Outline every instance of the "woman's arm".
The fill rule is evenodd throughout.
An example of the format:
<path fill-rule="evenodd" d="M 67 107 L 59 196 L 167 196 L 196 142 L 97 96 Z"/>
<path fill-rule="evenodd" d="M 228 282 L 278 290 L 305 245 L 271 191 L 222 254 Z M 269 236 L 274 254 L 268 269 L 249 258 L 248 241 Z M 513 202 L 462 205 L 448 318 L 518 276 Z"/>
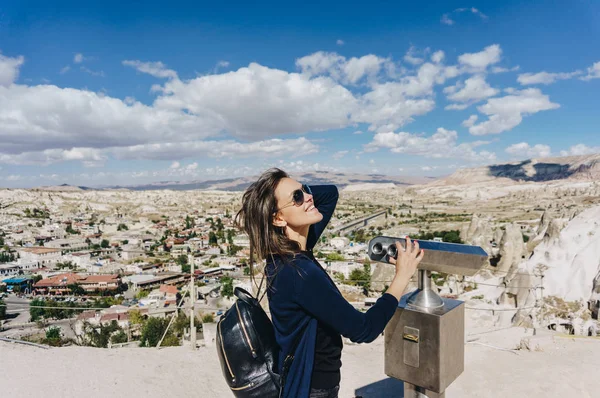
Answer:
<path fill-rule="evenodd" d="M 307 249 L 311 251 L 318 241 L 319 238 L 325 229 L 331 218 L 336 207 L 339 195 L 337 187 L 334 185 L 316 185 L 314 186 L 310 186 L 312 193 L 315 206 L 323 216 L 323 219 L 318 223 L 310 226 L 307 242 Z"/>
<path fill-rule="evenodd" d="M 397 259 L 390 258 L 390 262 L 396 266 L 396 273 L 386 293 L 365 313 L 359 311 L 346 301 L 339 291 L 331 282 L 320 266 L 307 259 L 303 260 L 298 264 L 302 271 L 301 275 L 296 274 L 294 285 L 295 298 L 298 304 L 322 322 L 330 326 L 339 333 L 355 342 L 371 342 L 382 332 L 394 313 L 401 297 L 417 267 L 424 255 L 424 251 L 420 249 L 417 240 L 413 243 L 407 235 L 406 240 L 406 251 L 399 242 L 396 242 L 398 253 Z"/>
<path fill-rule="evenodd" d="M 303 308 L 321 322 L 330 326 L 339 333 L 355 342 L 363 343 L 372 341 L 380 335 L 393 315 L 398 304 L 398 300 L 392 294 L 385 294 L 365 313 L 357 310 L 345 299 L 330 281 L 319 266 L 308 260 L 296 260 L 299 267 L 302 271 L 300 275 L 296 274 L 295 283 L 295 301 Z"/>

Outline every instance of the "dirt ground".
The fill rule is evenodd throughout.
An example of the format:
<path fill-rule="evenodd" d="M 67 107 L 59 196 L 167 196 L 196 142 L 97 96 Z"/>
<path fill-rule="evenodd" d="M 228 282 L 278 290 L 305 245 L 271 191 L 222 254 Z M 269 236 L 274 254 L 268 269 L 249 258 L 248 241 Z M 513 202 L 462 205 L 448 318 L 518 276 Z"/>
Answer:
<path fill-rule="evenodd" d="M 101 349 L 73 347 L 46 349 L 0 342 L 0 385 L 2 396 L 17 397 L 41 396 L 46 397 L 126 397 L 141 396 L 149 398 L 180 397 L 233 397 L 223 379 L 215 348 L 206 347 L 193 351 L 187 347 L 157 349 L 124 348 L 120 349 Z M 600 340 L 592 338 L 575 338 L 557 335 L 543 340 L 542 351 L 504 351 L 499 349 L 514 349 L 525 334 L 521 327 L 471 337 L 465 347 L 465 371 L 446 391 L 446 398 L 493 397 L 527 397 L 531 398 L 564 397 L 597 397 L 600 390 L 600 380 L 596 375 L 600 366 Z M 343 352 L 342 382 L 340 397 L 402 397 L 402 383 L 385 375 L 383 367 L 384 340 L 380 338 L 370 345 L 346 345 Z"/>

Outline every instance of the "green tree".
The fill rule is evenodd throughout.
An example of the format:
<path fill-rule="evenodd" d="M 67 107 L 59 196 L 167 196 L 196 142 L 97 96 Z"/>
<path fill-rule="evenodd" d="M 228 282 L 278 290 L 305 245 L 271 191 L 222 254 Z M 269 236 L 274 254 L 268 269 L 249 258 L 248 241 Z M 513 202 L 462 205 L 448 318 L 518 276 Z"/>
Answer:
<path fill-rule="evenodd" d="M 131 325 L 141 325 L 145 322 L 145 318 L 144 317 L 139 310 L 133 310 L 129 312 L 129 321 Z"/>
<path fill-rule="evenodd" d="M 368 263 L 364 262 L 362 270 L 358 268 L 353 270 L 350 274 L 349 277 L 350 282 L 354 285 L 360 286 L 363 288 L 363 292 L 366 296 L 371 286 L 371 267 L 370 262 Z"/>
<path fill-rule="evenodd" d="M 180 264 L 183 273 L 190 273 L 191 271 L 191 266 L 188 262 L 188 258 L 187 256 L 182 254 L 177 257 L 175 261 L 179 266 Z"/>
<path fill-rule="evenodd" d="M 123 330 L 119 330 L 116 334 L 113 334 L 110 338 L 111 345 L 112 344 L 126 343 L 128 339 L 126 334 Z"/>
<path fill-rule="evenodd" d="M 9 252 L 0 252 L 0 263 L 5 263 L 12 262 L 16 260 L 16 258 L 14 254 Z"/>
<path fill-rule="evenodd" d="M 344 256 L 338 253 L 335 252 L 327 254 L 326 259 L 326 261 L 343 261 L 345 260 Z"/>
<path fill-rule="evenodd" d="M 128 226 L 126 224 L 122 223 L 120 223 L 117 228 L 117 231 L 126 231 L 128 230 Z"/>
<path fill-rule="evenodd" d="M 106 239 L 103 239 L 101 242 L 100 247 L 103 248 L 108 248 L 110 246 L 110 242 Z"/>
<path fill-rule="evenodd" d="M 43 340 L 44 343 L 54 347 L 58 347 L 61 346 L 62 340 L 62 336 L 60 327 L 53 326 L 46 330 L 45 337 Z"/>
<path fill-rule="evenodd" d="M 186 225 L 185 229 L 190 229 L 194 227 L 195 225 L 194 219 L 187 215 L 185 221 Z"/>
<path fill-rule="evenodd" d="M 86 294 L 86 292 L 79 284 L 75 283 L 71 284 L 66 287 L 69 288 L 72 295 L 82 295 Z"/>
<path fill-rule="evenodd" d="M 229 298 L 233 296 L 233 290 L 234 292 L 233 285 L 233 278 L 229 277 L 226 276 L 221 278 L 222 285 L 221 290 L 221 295 L 224 297 Z"/>
<path fill-rule="evenodd" d="M 209 234 L 209 245 L 214 246 L 218 245 L 218 239 L 216 234 L 212 231 L 210 231 Z"/>
<path fill-rule="evenodd" d="M 205 323 L 214 323 L 214 318 L 213 314 L 207 313 L 209 314 L 204 314 L 202 317 L 202 322 Z"/>
<path fill-rule="evenodd" d="M 116 332 L 122 331 L 122 328 L 118 324 L 116 320 L 112 320 L 110 324 L 106 325 L 100 324 L 99 326 L 95 326 L 88 323 L 84 323 L 84 327 L 87 345 L 100 348 L 107 348 L 112 335 Z"/>
<path fill-rule="evenodd" d="M 170 319 L 163 319 L 152 317 L 150 317 L 145 323 L 142 329 L 140 343 L 140 347 L 156 347 L 158 343 L 163 335 L 166 329 Z M 161 346 L 178 345 L 180 344 L 174 344 L 175 341 L 171 338 L 167 339 L 168 336 L 173 336 L 173 332 L 169 330 L 166 337 Z"/>

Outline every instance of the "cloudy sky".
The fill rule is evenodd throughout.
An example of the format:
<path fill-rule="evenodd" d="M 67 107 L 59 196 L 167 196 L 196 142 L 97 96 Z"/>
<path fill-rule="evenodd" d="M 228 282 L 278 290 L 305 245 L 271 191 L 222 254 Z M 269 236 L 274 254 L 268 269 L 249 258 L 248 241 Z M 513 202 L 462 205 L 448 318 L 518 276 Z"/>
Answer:
<path fill-rule="evenodd" d="M 4 0 L 0 5 L 0 187 L 26 187 L 64 183 L 91 186 L 141 184 L 155 181 L 202 180 L 256 174 L 273 165 L 292 171 L 326 170 L 397 175 L 447 175 L 459 168 L 530 158 L 600 152 L 600 4 L 587 0 L 545 2 L 433 1 L 425 5 L 402 1 L 347 3 L 298 2 L 284 8 L 285 2 L 176 2 L 120 2 L 108 0 L 83 7 L 81 1 L 56 1 Z"/>

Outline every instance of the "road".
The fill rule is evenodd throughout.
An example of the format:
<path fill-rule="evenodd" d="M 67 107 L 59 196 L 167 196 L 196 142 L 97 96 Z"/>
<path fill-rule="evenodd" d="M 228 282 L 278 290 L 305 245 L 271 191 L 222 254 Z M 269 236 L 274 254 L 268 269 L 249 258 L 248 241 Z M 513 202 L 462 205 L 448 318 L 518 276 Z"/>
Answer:
<path fill-rule="evenodd" d="M 7 306 L 7 320 L 5 320 L 5 328 L 11 324 L 18 324 L 25 323 L 29 322 L 29 304 L 31 300 L 24 298 L 20 298 L 15 295 L 11 294 L 3 300 Z"/>

